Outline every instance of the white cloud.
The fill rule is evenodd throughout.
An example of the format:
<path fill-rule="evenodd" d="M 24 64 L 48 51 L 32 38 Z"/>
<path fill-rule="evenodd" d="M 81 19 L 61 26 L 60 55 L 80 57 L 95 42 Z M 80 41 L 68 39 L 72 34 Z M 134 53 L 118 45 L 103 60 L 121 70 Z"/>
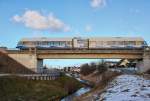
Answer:
<path fill-rule="evenodd" d="M 52 14 L 50 14 L 46 16 L 42 15 L 40 12 L 32 10 L 27 10 L 24 14 L 20 16 L 21 15 L 17 15 L 13 16 L 13 21 L 18 22 L 16 23 L 21 23 L 25 25 L 27 27 L 40 30 L 44 30 L 59 31 L 63 31 L 67 32 L 65 31 L 70 31 L 70 27 L 63 22 L 59 19 L 57 18 Z"/>
<path fill-rule="evenodd" d="M 106 4 L 106 0 L 91 0 L 91 7 L 95 8 L 104 7 Z"/>
<path fill-rule="evenodd" d="M 91 32 L 92 30 L 92 26 L 90 25 L 86 25 L 85 28 L 86 33 L 87 32 Z"/>

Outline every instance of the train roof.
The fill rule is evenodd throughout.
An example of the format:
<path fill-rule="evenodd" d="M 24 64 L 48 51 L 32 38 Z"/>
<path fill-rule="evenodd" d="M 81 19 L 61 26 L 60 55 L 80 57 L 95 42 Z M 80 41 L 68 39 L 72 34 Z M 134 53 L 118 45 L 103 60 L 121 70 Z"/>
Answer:
<path fill-rule="evenodd" d="M 72 41 L 72 38 L 54 38 L 40 37 L 36 37 L 32 38 L 24 38 L 20 40 L 22 41 Z"/>
<path fill-rule="evenodd" d="M 94 38 L 89 38 L 90 41 L 143 41 L 145 40 L 141 37 L 92 37 Z"/>
<path fill-rule="evenodd" d="M 91 41 L 143 41 L 145 40 L 141 37 L 92 37 L 90 38 L 86 38 L 89 39 Z M 31 38 L 24 38 L 19 41 L 73 41 L 71 40 L 75 38 L 76 37 L 72 38 L 55 38 L 41 37 L 35 37 Z"/>

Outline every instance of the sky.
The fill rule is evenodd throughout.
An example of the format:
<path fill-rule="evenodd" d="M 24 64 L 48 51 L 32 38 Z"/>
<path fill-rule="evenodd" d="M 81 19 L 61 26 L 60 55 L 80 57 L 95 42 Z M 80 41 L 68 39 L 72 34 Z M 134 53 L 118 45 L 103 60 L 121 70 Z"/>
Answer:
<path fill-rule="evenodd" d="M 75 36 L 82 37 L 99 37 L 103 36 L 118 37 L 120 36 L 143 37 L 150 45 L 150 0 L 0 0 L 0 36 L 1 34 L 0 41 L 0 46 L 6 46 L 10 48 L 15 48 L 19 40 L 24 37 L 77 37 Z"/>
<path fill-rule="evenodd" d="M 44 66 L 46 66 L 50 68 L 60 68 L 72 66 L 76 66 L 77 67 L 82 65 L 86 63 L 90 64 L 90 63 L 94 62 L 97 63 L 101 62 L 101 59 L 45 59 L 44 62 Z"/>

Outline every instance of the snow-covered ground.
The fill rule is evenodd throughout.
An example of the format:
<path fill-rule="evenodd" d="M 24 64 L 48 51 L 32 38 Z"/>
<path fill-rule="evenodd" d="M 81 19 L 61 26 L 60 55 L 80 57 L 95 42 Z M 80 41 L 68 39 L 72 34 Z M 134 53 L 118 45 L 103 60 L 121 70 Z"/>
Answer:
<path fill-rule="evenodd" d="M 150 101 L 150 80 L 145 79 L 139 76 L 133 75 L 123 75 L 119 76 L 110 83 L 106 89 L 106 91 L 101 94 L 97 100 L 98 101 L 126 101 Z"/>

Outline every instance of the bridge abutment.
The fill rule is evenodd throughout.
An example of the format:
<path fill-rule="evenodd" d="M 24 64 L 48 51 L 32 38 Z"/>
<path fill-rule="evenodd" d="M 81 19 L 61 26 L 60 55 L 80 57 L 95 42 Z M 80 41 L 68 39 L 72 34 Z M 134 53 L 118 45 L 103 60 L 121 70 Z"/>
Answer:
<path fill-rule="evenodd" d="M 143 62 L 144 66 L 142 70 L 144 71 L 142 72 L 145 72 L 150 69 L 150 48 L 145 48 L 143 58 Z"/>
<path fill-rule="evenodd" d="M 150 48 L 146 48 L 144 49 L 143 58 L 141 62 L 140 60 L 137 64 L 137 67 L 140 73 L 146 72 L 146 71 L 150 69 Z"/>
<path fill-rule="evenodd" d="M 39 69 L 43 67 L 43 59 L 38 59 L 36 54 L 20 54 L 16 53 L 18 54 L 8 54 L 8 56 L 9 56 L 13 59 L 27 68 L 33 71 L 38 72 L 41 70 Z"/>

